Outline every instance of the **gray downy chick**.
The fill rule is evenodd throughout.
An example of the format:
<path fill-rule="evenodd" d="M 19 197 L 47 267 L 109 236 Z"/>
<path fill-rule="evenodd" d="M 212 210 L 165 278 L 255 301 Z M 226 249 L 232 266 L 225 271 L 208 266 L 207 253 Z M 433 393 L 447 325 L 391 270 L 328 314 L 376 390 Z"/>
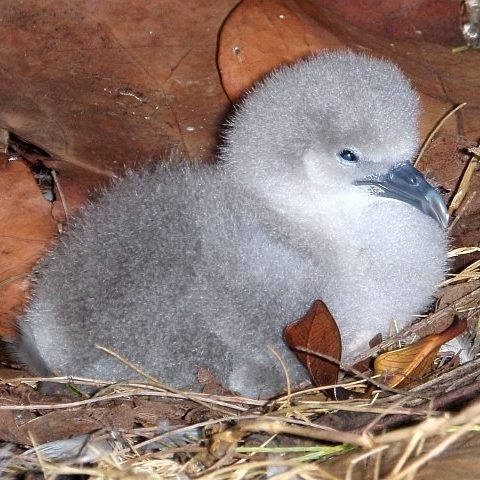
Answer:
<path fill-rule="evenodd" d="M 266 397 L 283 391 L 286 385 L 284 370 L 268 348 L 272 346 L 285 360 L 293 384 L 305 379 L 308 375 L 282 340 L 282 327 L 303 315 L 316 298 L 324 300 L 334 316 L 342 334 L 344 360 L 368 348 L 368 340 L 395 320 L 402 326 L 428 305 L 445 272 L 447 241 L 444 229 L 449 219 L 441 196 L 410 163 L 418 145 L 417 121 L 418 99 L 400 70 L 390 63 L 348 53 L 322 54 L 275 71 L 250 92 L 232 117 L 217 166 L 195 165 L 171 161 L 152 169 L 128 173 L 93 204 L 86 207 L 55 250 L 42 262 L 29 308 L 20 323 L 23 337 L 16 345 L 19 357 L 33 372 L 43 375 L 51 373 L 118 380 L 134 377 L 132 371 L 94 346 L 98 344 L 112 349 L 174 387 L 194 386 L 198 367 L 206 367 L 228 388 L 243 395 Z"/>

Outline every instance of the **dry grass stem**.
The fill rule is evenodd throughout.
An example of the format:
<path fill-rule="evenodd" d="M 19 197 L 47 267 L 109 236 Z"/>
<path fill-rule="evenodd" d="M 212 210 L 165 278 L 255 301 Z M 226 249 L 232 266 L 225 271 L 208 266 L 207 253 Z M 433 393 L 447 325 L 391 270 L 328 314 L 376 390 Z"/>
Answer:
<path fill-rule="evenodd" d="M 456 106 L 445 114 L 434 127 L 427 137 L 423 143 L 418 155 L 414 163 L 415 167 L 422 157 L 427 148 L 429 147 L 431 142 L 436 134 L 442 127 L 449 118 L 466 105 L 465 102 Z"/>
<path fill-rule="evenodd" d="M 59 181 L 58 176 L 55 170 L 51 170 L 51 172 L 52 178 L 56 186 L 65 215 L 65 220 L 68 224 L 68 220 L 70 215 L 65 196 L 63 192 L 63 190 Z"/>

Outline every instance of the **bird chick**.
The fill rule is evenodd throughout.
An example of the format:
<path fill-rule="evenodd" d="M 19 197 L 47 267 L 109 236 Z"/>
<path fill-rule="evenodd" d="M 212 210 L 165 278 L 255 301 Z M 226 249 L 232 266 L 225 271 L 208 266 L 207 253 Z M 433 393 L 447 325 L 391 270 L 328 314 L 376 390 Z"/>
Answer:
<path fill-rule="evenodd" d="M 243 395 L 265 397 L 280 393 L 286 386 L 285 372 L 268 347 L 273 347 L 286 362 L 293 384 L 305 379 L 308 375 L 282 340 L 283 326 L 303 315 L 315 299 L 323 299 L 337 321 L 342 337 L 344 358 L 351 358 L 368 346 L 368 340 L 395 320 L 402 325 L 430 304 L 437 285 L 444 278 L 447 241 L 444 229 L 449 219 L 441 196 L 410 163 L 418 147 L 417 118 L 419 101 L 403 74 L 391 63 L 349 53 L 322 54 L 275 71 L 253 89 L 236 110 L 225 133 L 218 165 L 188 165 L 180 160 L 163 163 L 152 170 L 129 172 L 82 213 L 40 267 L 30 304 L 21 322 L 22 338 L 17 343 L 18 357 L 34 372 L 43 375 L 51 373 L 118 380 L 135 376 L 127 367 L 94 346 L 101 345 L 118 352 L 163 381 L 177 387 L 195 386 L 197 369 L 204 366 L 228 388 Z"/>

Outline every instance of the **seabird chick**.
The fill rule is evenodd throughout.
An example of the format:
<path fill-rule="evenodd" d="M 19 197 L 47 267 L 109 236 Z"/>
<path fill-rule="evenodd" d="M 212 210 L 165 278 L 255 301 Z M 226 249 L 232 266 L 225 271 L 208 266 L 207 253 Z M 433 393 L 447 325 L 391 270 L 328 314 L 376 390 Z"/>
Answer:
<path fill-rule="evenodd" d="M 272 346 L 285 360 L 293 384 L 306 378 L 306 372 L 282 340 L 282 328 L 304 314 L 315 299 L 324 300 L 338 323 L 342 336 L 344 360 L 367 348 L 369 339 L 395 321 L 402 326 L 431 303 L 432 296 L 445 274 L 448 214 L 441 196 L 410 163 L 418 147 L 417 117 L 419 108 L 417 96 L 399 69 L 389 62 L 349 53 L 326 53 L 277 70 L 260 82 L 246 97 L 230 119 L 217 165 L 190 165 L 181 161 L 169 161 L 151 169 L 129 172 L 95 202 L 85 207 L 56 248 L 43 260 L 29 307 L 20 323 L 23 337 L 16 344 L 19 358 L 36 374 L 58 374 L 119 380 L 135 376 L 131 370 L 94 346 L 98 344 L 118 352 L 164 382 L 177 387 L 195 386 L 198 367 L 207 367 L 227 388 L 244 395 L 266 397 L 279 393 L 287 386 L 284 371 L 268 347 Z"/>

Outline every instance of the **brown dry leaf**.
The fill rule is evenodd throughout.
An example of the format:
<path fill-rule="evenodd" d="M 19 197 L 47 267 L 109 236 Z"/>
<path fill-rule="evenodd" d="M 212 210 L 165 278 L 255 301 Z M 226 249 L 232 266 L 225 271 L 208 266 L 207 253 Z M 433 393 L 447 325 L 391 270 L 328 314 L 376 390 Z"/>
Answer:
<path fill-rule="evenodd" d="M 98 408 L 93 412 L 89 412 L 84 409 L 68 408 L 70 409 L 56 410 L 42 415 L 27 422 L 20 427 L 19 431 L 23 433 L 28 440 L 25 443 L 30 446 L 32 438 L 38 444 L 72 437 L 85 434 L 92 433 L 103 427 L 102 421 L 102 416 L 108 415 L 108 408 Z M 109 428 L 113 427 L 109 424 Z"/>
<path fill-rule="evenodd" d="M 316 0 L 316 4 L 353 26 L 393 40 L 411 40 L 424 41 L 446 45 L 457 46 L 465 43 L 458 29 L 460 9 L 458 4 L 449 0 L 422 1 L 416 0 L 362 0 L 362 2 L 342 2 L 331 0 Z"/>
<path fill-rule="evenodd" d="M 18 379 L 23 377 L 28 378 L 32 376 L 26 373 L 28 372 L 21 371 L 15 368 L 6 367 L 2 366 L 1 368 L 0 366 L 0 381 L 3 382 L 7 382 L 13 379 Z"/>
<path fill-rule="evenodd" d="M 188 401 L 170 401 L 166 400 L 160 401 L 154 401 L 139 397 L 133 397 L 134 406 L 133 408 L 135 424 L 139 424 L 144 427 L 159 427 L 159 418 L 167 425 L 178 425 L 185 421 L 186 414 L 198 405 Z"/>
<path fill-rule="evenodd" d="M 223 86 L 231 102 L 236 102 L 251 85 L 279 65 L 289 63 L 301 57 L 307 56 L 324 48 L 334 49 L 344 47 L 344 43 L 309 14 L 302 2 L 276 1 L 269 0 L 260 2 L 253 0 L 244 0 L 232 11 L 220 32 L 218 54 L 218 63 Z"/>
<path fill-rule="evenodd" d="M 0 190 L 2 208 L 0 212 L 1 237 L 2 251 L 0 257 L 0 303 L 2 307 L 0 313 L 0 335 L 4 337 L 11 337 L 15 335 L 15 319 L 20 311 L 18 303 L 26 298 L 28 286 L 27 276 L 34 265 L 50 244 L 56 233 L 56 224 L 51 215 L 51 204 L 42 195 L 28 166 L 20 161 L 8 161 L 5 155 L 0 155 Z"/>
<path fill-rule="evenodd" d="M 306 0 L 243 0 L 225 22 L 220 35 L 218 62 L 225 90 L 231 99 L 237 100 L 246 88 L 280 63 L 290 63 L 298 58 L 323 49 L 343 48 L 391 59 L 402 67 L 420 93 L 423 109 L 420 127 L 422 137 L 426 136 L 442 116 L 456 104 L 467 102 L 467 106 L 444 125 L 443 130 L 467 135 L 475 141 L 480 134 L 480 124 L 478 113 L 480 102 L 478 63 L 478 52 L 468 51 L 458 54 L 452 54 L 452 47 L 464 44 L 459 27 L 460 5 L 444 0 L 433 3 L 401 0 L 387 1 L 367 0 L 359 5 L 331 0 L 324 0 L 313 3 Z"/>
<path fill-rule="evenodd" d="M 283 334 L 286 344 L 292 349 L 299 360 L 306 368 L 314 384 L 318 386 L 324 386 L 336 384 L 337 380 L 342 347 L 340 333 L 337 324 L 324 303 L 316 299 L 304 317 L 287 325 L 284 330 Z M 303 348 L 337 360 L 338 364 L 318 356 L 298 351 L 297 348 Z"/>
<path fill-rule="evenodd" d="M 197 405 L 186 400 L 171 401 L 167 399 L 155 400 L 139 397 L 128 397 L 118 400 L 107 400 L 98 404 L 84 405 L 78 407 L 58 408 L 64 402 L 72 402 L 72 397 L 45 396 L 26 385 L 19 385 L 12 387 L 2 384 L 0 391 L 0 403 L 5 406 L 32 405 L 30 404 L 52 405 L 52 410 L 0 410 L 0 440 L 4 442 L 11 442 L 31 446 L 33 437 L 38 444 L 95 432 L 102 429 L 109 431 L 130 431 L 140 425 L 150 428 L 157 427 L 163 422 L 173 429 L 175 425 L 183 425 L 185 421 L 185 414 Z"/>
<path fill-rule="evenodd" d="M 19 428 L 18 421 L 18 417 L 17 412 L 8 410 L 0 411 L 0 440 L 3 442 L 9 442 L 18 444 L 23 445 L 31 445 L 31 441 L 29 437 L 28 432 L 23 431 Z"/>
<path fill-rule="evenodd" d="M 444 133 L 438 133 L 417 163 L 417 167 L 429 174 L 434 175 L 436 180 L 447 192 L 446 198 L 449 202 L 452 199 L 459 180 L 464 170 L 471 155 L 468 154 L 468 149 L 477 143 L 463 136 Z M 475 189 L 480 186 L 480 180 L 474 175 L 472 188 Z"/>
<path fill-rule="evenodd" d="M 218 29 L 230 10 L 236 5 L 237 0 L 171 2 L 167 0 L 119 0 L 112 2 L 53 0 L 21 3 L 16 0 L 4 0 L 2 4 L 2 28 L 0 32 L 2 79 L 0 86 L 0 126 L 45 151 L 44 160 L 62 160 L 54 165 L 61 172 L 75 168 L 77 176 L 83 170 L 104 180 L 130 166 L 137 166 L 176 151 L 188 157 L 209 160 L 215 151 L 218 127 L 229 104 L 220 86 L 215 60 Z"/>
<path fill-rule="evenodd" d="M 437 309 L 438 310 L 448 307 L 454 304 L 455 302 L 469 294 L 480 287 L 480 279 L 476 279 L 466 282 L 461 282 L 457 284 L 449 285 L 445 288 L 440 291 Z M 459 311 L 454 313 L 459 314 Z M 468 314 L 468 310 L 466 313 Z"/>
<path fill-rule="evenodd" d="M 374 375 L 381 375 L 381 382 L 391 387 L 407 387 L 413 383 L 417 383 L 431 368 L 433 362 L 441 346 L 457 336 L 464 331 L 467 326 L 466 320 L 462 319 L 455 319 L 453 323 L 446 330 L 439 334 L 428 335 L 419 341 L 407 347 L 383 353 L 376 358 L 374 364 Z"/>

